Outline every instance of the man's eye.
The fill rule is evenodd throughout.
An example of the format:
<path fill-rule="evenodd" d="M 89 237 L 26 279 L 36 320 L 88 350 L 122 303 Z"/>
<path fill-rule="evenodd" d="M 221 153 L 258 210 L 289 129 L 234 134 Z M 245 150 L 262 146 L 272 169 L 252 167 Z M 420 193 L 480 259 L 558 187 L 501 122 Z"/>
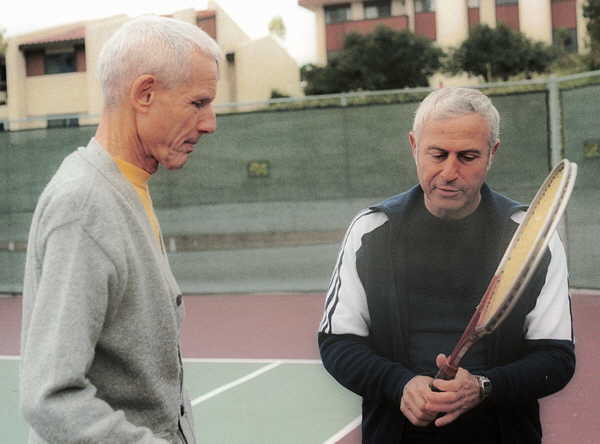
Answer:
<path fill-rule="evenodd" d="M 206 106 L 206 105 L 211 102 L 207 99 L 202 100 L 194 101 L 191 103 L 197 108 L 202 108 Z"/>
<path fill-rule="evenodd" d="M 465 161 L 470 162 L 475 160 L 479 157 L 475 155 L 463 155 L 462 158 Z"/>

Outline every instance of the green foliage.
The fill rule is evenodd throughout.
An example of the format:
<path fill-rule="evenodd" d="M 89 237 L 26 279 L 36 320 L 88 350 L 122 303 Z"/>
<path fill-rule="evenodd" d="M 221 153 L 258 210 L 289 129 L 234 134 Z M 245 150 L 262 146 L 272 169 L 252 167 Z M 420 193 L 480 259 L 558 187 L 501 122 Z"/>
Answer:
<path fill-rule="evenodd" d="M 305 93 L 310 95 L 353 91 L 393 89 L 408 87 L 427 86 L 429 77 L 441 67 L 442 51 L 426 38 L 417 36 L 407 31 L 395 31 L 380 25 L 373 33 L 366 35 L 352 33 L 346 36 L 344 49 L 331 57 L 327 66 L 304 65 L 301 70 L 302 79 L 306 82 Z"/>
<path fill-rule="evenodd" d="M 590 52 L 587 59 L 589 69 L 595 70 L 600 68 L 600 0 L 588 0 L 583 6 L 583 16 L 588 19 L 587 26 L 587 30 L 590 37 Z"/>
<path fill-rule="evenodd" d="M 450 53 L 446 66 L 446 70 L 454 75 L 464 71 L 470 75 L 481 76 L 488 82 L 501 79 L 505 81 L 511 77 L 523 73 L 529 79 L 533 73 L 542 73 L 547 71 L 559 54 L 559 50 L 540 42 L 535 42 L 529 39 L 524 34 L 512 30 L 501 23 L 497 28 L 493 29 L 486 25 L 480 25 L 472 29 L 469 37 L 456 49 Z"/>
<path fill-rule="evenodd" d="M 284 40 L 286 36 L 286 27 L 283 20 L 280 16 L 276 16 L 271 19 L 268 26 L 270 33 L 275 35 Z"/>
<path fill-rule="evenodd" d="M 4 35 L 6 31 L 1 25 L 0 27 L 0 55 L 4 55 L 6 50 L 7 43 Z"/>

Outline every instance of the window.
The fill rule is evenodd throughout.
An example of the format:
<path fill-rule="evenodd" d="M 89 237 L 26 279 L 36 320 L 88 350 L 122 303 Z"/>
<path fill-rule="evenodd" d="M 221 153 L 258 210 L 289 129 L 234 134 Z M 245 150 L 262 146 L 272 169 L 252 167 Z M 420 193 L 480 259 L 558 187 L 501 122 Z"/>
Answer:
<path fill-rule="evenodd" d="M 573 29 L 564 28 L 553 29 L 553 42 L 554 46 L 561 48 L 568 52 L 577 52 L 578 48 L 577 41 L 577 31 L 574 27 Z"/>
<path fill-rule="evenodd" d="M 387 17 L 391 16 L 391 0 L 377 0 L 375 1 L 368 1 L 364 2 L 364 11 L 366 19 L 373 19 L 383 17 Z"/>
<path fill-rule="evenodd" d="M 44 70 L 45 74 L 54 74 L 76 72 L 76 66 L 75 53 L 72 51 L 68 52 L 52 53 L 46 53 L 44 56 Z"/>
<path fill-rule="evenodd" d="M 480 6 L 480 0 L 468 0 L 467 3 L 468 8 L 479 8 Z"/>
<path fill-rule="evenodd" d="M 435 11 L 435 0 L 415 0 L 415 12 L 419 13 L 426 12 L 431 12 Z"/>
<path fill-rule="evenodd" d="M 78 118 L 59 118 L 55 119 L 51 119 L 47 120 L 47 128 L 68 128 L 79 127 L 79 122 Z"/>
<path fill-rule="evenodd" d="M 342 22 L 350 20 L 350 4 L 342 4 L 340 5 L 325 6 L 325 19 L 327 24 Z"/>
<path fill-rule="evenodd" d="M 518 4 L 518 0 L 496 0 L 496 5 L 507 5 Z"/>

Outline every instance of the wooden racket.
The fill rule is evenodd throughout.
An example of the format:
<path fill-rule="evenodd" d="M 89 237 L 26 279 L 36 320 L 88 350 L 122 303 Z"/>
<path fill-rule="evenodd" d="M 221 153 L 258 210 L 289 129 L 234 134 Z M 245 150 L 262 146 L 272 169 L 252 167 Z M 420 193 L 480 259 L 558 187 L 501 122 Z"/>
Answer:
<path fill-rule="evenodd" d="M 447 364 L 439 369 L 436 378 L 449 380 L 454 378 L 461 360 L 471 346 L 484 336 L 495 330 L 511 311 L 533 274 L 566 207 L 574 186 L 578 165 L 565 159 L 558 164 L 550 173 L 536 194 L 523 220 L 513 236 L 502 258 L 500 263 L 470 321 L 448 359 Z"/>

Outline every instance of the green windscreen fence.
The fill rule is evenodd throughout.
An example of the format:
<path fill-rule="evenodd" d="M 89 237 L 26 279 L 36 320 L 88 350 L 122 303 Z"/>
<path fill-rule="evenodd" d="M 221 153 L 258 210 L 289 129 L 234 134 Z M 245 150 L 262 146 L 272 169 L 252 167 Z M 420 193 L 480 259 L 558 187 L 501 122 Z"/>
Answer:
<path fill-rule="evenodd" d="M 219 116 L 217 133 L 202 139 L 187 165 L 180 171 L 160 170 L 151 181 L 151 191 L 156 209 L 182 209 L 182 213 L 202 218 L 202 212 L 184 212 L 191 207 L 201 209 L 215 204 L 252 205 L 254 209 L 262 203 L 340 201 L 360 198 L 378 200 L 405 190 L 417 181 L 407 139 L 417 103 L 402 103 L 285 111 L 255 112 Z M 64 157 L 78 146 L 86 145 L 96 128 L 82 128 L 35 130 L 0 134 L 0 146 L 3 152 L 0 204 L 0 241 L 25 241 L 31 214 L 41 191 Z M 493 100 L 502 116 L 501 136 L 502 144 L 487 182 L 495 189 L 517 200 L 529 202 L 549 170 L 549 133 L 548 98 L 545 91 L 494 96 Z M 589 98 L 600 93 L 600 86 L 563 92 L 567 157 L 580 164 L 582 173 L 568 220 L 586 221 L 589 231 L 569 229 L 569 240 L 578 248 L 570 248 L 572 267 L 572 285 L 599 288 L 600 282 L 593 272 L 594 229 L 598 230 L 598 160 L 583 160 L 582 143 L 594 139 L 593 107 L 598 101 Z M 15 282 L 18 287 L 22 262 L 15 251 L 0 250 L 0 264 L 17 270 Z M 163 221 L 162 230 L 171 234 L 176 228 Z M 582 130 L 583 120 L 588 119 L 587 133 Z M 225 215 L 221 224 L 233 223 Z M 0 284 L 6 280 L 6 273 L 1 273 Z M 581 99 L 589 105 L 582 108 Z"/>
<path fill-rule="evenodd" d="M 578 177 L 574 193 L 568 208 L 567 221 L 568 249 L 570 264 L 571 283 L 576 286 L 586 288 L 600 288 L 600 113 L 600 86 L 595 85 L 562 91 L 563 132 L 565 157 L 578 164 Z"/>

